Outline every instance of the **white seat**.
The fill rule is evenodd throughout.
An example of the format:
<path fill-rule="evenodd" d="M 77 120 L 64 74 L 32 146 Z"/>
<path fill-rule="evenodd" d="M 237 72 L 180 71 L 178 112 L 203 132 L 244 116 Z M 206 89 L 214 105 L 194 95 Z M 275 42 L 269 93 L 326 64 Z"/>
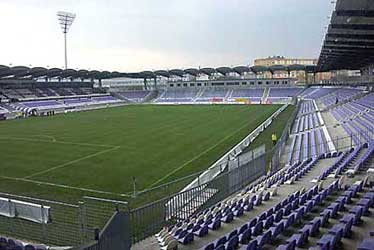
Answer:
<path fill-rule="evenodd" d="M 161 247 L 161 250 L 173 250 L 178 249 L 178 242 L 175 240 L 170 241 L 167 245 L 168 246 L 165 246 Z"/>

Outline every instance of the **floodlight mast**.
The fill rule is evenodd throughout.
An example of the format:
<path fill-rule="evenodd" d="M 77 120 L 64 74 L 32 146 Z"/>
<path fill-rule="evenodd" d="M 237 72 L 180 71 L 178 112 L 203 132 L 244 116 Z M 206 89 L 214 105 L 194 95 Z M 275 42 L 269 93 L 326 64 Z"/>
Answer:
<path fill-rule="evenodd" d="M 57 14 L 60 26 L 64 35 L 64 49 L 65 65 L 65 69 L 69 68 L 68 67 L 67 53 L 67 34 L 76 16 L 76 14 L 62 11 L 58 11 Z"/>

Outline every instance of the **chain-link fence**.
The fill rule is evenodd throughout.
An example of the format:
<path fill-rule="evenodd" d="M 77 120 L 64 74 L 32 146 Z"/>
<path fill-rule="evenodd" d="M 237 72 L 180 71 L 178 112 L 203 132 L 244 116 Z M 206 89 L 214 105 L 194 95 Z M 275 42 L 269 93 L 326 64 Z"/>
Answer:
<path fill-rule="evenodd" d="M 39 213 L 46 218 L 41 218 L 40 222 L 37 222 L 23 218 L 17 214 L 17 206 L 14 213 L 10 212 L 5 214 L 13 214 L 11 216 L 0 215 L 0 234 L 29 242 L 33 242 L 42 243 L 51 246 L 76 246 L 97 240 L 98 234 L 104 227 L 115 211 L 122 211 L 129 214 L 129 210 L 126 202 L 100 199 L 89 197 L 85 197 L 77 205 L 59 202 L 3 193 L 0 193 L 0 198 L 11 201 L 21 203 L 24 207 L 28 204 L 40 206 L 41 210 L 49 206 L 49 214 L 42 211 Z M 32 209 L 35 213 L 35 206 Z M 31 208 L 27 210 L 31 211 Z"/>
<path fill-rule="evenodd" d="M 16 200 L 21 202 L 25 202 L 42 205 L 42 207 L 50 207 L 50 214 L 48 219 L 44 218 L 41 223 L 38 223 L 20 218 L 16 216 L 14 217 L 0 216 L 0 234 L 7 235 L 21 239 L 53 245 L 75 245 L 83 243 L 84 239 L 81 231 L 82 219 L 81 206 L 64 203 L 38 199 L 10 194 L 0 193 L 0 197 L 11 200 Z M 44 223 L 44 221 L 48 221 L 48 223 Z"/>
<path fill-rule="evenodd" d="M 266 169 L 265 150 L 264 145 L 255 150 L 246 153 L 241 157 L 241 161 L 236 159 L 231 163 L 231 167 L 227 167 L 222 173 L 213 179 L 206 182 L 202 182 L 197 186 L 192 188 L 163 198 L 145 206 L 135 209 L 130 212 L 130 219 L 132 238 L 133 243 L 140 241 L 152 235 L 158 231 L 163 227 L 185 219 L 221 201 L 230 195 L 242 189 L 266 173 Z"/>
<path fill-rule="evenodd" d="M 300 107 L 300 101 L 298 104 L 296 99 L 294 99 L 294 103 L 296 104 L 296 108 L 295 109 L 288 120 L 286 125 L 283 130 L 282 135 L 281 135 L 273 149 L 268 151 L 267 154 L 272 154 L 268 157 L 271 157 L 271 171 L 276 171 L 280 168 L 281 164 L 281 157 L 285 150 L 287 141 L 291 132 L 292 127 L 295 119 L 299 111 Z"/>

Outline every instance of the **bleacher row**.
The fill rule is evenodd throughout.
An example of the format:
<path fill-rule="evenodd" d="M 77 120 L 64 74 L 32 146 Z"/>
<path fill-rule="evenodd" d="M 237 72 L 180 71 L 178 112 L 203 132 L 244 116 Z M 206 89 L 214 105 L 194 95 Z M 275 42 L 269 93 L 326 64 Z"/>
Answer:
<path fill-rule="evenodd" d="M 330 153 L 328 148 L 326 139 L 322 130 L 323 129 L 315 129 L 313 130 L 296 134 L 292 136 L 290 148 L 288 154 L 288 158 L 287 162 L 290 166 L 296 162 L 299 162 L 305 159 L 312 157 L 316 157 L 319 155 L 323 157 L 330 157 Z"/>
<path fill-rule="evenodd" d="M 374 110 L 368 107 L 361 104 L 361 99 L 355 101 L 343 104 L 334 108 L 335 109 L 330 110 L 331 113 L 335 118 L 342 126 L 344 128 L 348 135 L 352 137 L 355 144 L 358 145 L 364 142 L 368 142 L 374 139 L 372 133 L 374 126 L 373 124 L 374 120 Z M 365 101 L 370 103 L 374 98 L 374 95 L 367 96 L 363 97 Z"/>
<path fill-rule="evenodd" d="M 334 88 L 318 87 L 310 87 L 312 88 L 308 88 L 305 92 L 302 93 L 301 97 L 305 98 L 306 99 L 318 99 L 331 93 L 336 91 L 338 89 Z"/>
<path fill-rule="evenodd" d="M 140 90 L 138 91 L 115 91 L 115 93 L 118 97 L 122 97 L 123 99 L 127 99 L 132 101 L 135 102 L 143 102 L 144 100 L 151 92 L 146 90 Z"/>
<path fill-rule="evenodd" d="M 99 96 L 97 97 L 71 98 L 60 99 L 56 100 L 29 101 L 25 102 L 18 102 L 8 105 L 16 110 L 27 112 L 37 108 L 38 111 L 51 110 L 55 110 L 69 108 L 73 108 L 87 106 L 107 104 L 119 103 L 123 101 L 112 96 Z"/>
<path fill-rule="evenodd" d="M 298 117 L 306 114 L 311 113 L 316 111 L 316 108 L 312 100 L 307 100 L 303 101 L 300 105 L 300 109 L 297 116 L 298 116 Z"/>
<path fill-rule="evenodd" d="M 224 249 L 249 249 L 254 250 L 259 249 L 266 244 L 273 244 L 279 235 L 288 228 L 302 221 L 315 207 L 319 206 L 334 192 L 338 192 L 339 196 L 335 201 L 328 204 L 317 217 L 310 221 L 305 223 L 301 229 L 286 240 L 285 244 L 281 245 L 276 249 L 295 249 L 295 247 L 302 247 L 307 242 L 308 238 L 316 236 L 320 227 L 327 227 L 329 218 L 336 218 L 339 212 L 344 212 L 347 204 L 363 190 L 365 181 L 353 185 L 345 191 L 341 191 L 341 179 L 334 181 L 328 188 L 322 189 L 317 185 L 305 192 L 295 192 L 285 199 L 245 224 L 203 247 L 204 250 Z M 183 244 L 187 244 L 194 240 L 194 236 L 203 237 L 211 230 L 218 230 L 220 223 L 229 223 L 236 217 L 240 217 L 244 211 L 249 211 L 271 197 L 271 192 L 263 191 L 267 188 L 280 186 L 288 178 L 296 181 L 308 172 L 322 156 L 314 159 L 309 159 L 301 163 L 295 164 L 286 170 L 282 170 L 264 178 L 260 184 L 246 189 L 236 197 L 225 202 L 221 211 L 222 203 L 183 223 L 178 224 L 170 230 L 165 229 L 157 235 L 160 245 L 166 249 L 175 249 L 170 246 L 177 246 L 177 243 L 168 244 L 177 241 Z M 374 205 L 374 193 L 367 193 L 343 215 L 339 224 L 333 225 L 317 242 L 318 247 L 312 249 L 333 249 L 342 237 L 346 237 L 350 235 L 352 225 L 358 225 L 361 217 L 368 212 L 369 207 Z M 319 175 L 318 180 L 324 180 L 334 171 L 336 177 L 350 168 L 352 162 L 364 164 L 369 158 L 363 155 L 360 159 L 356 159 L 358 153 L 363 147 L 335 155 L 337 161 Z M 261 195 L 255 195 L 251 197 L 247 194 L 256 193 L 261 187 Z M 373 155 L 372 151 L 366 155 Z"/>
<path fill-rule="evenodd" d="M 0 99 L 15 99 L 20 100 L 35 99 L 45 97 L 54 97 L 65 96 L 63 97 L 82 95 L 91 95 L 95 93 L 105 93 L 99 89 L 90 88 L 86 87 L 64 88 L 56 87 L 50 87 L 48 88 L 7 88 L 9 89 L 0 88 Z"/>
<path fill-rule="evenodd" d="M 237 99 L 246 99 L 252 102 L 264 102 L 268 100 L 273 101 L 277 101 L 288 98 L 296 96 L 301 93 L 305 89 L 296 87 L 294 88 L 269 88 L 269 96 L 265 97 L 265 88 L 235 88 L 231 89 L 225 88 L 206 88 L 198 89 L 194 88 L 178 89 L 168 89 L 163 92 L 155 102 L 200 102 L 221 101 L 234 101 Z"/>
<path fill-rule="evenodd" d="M 44 245 L 38 244 L 33 244 L 25 243 L 15 239 L 9 238 L 2 236 L 0 236 L 0 250 L 45 250 L 49 249 Z"/>
<path fill-rule="evenodd" d="M 235 197 L 206 210 L 186 221 L 177 224 L 170 230 L 162 230 L 157 236 L 161 245 L 169 245 L 169 248 L 178 241 L 183 244 L 187 244 L 194 240 L 194 235 L 196 236 L 203 237 L 208 234 L 209 230 L 217 230 L 221 227 L 221 223 L 229 223 L 233 221 L 235 217 L 239 217 L 243 215 L 244 211 L 248 212 L 254 209 L 254 207 L 259 206 L 265 201 L 276 195 L 278 186 L 285 184 L 291 184 L 296 181 L 308 172 L 313 167 L 316 161 L 308 160 L 304 162 L 278 171 L 261 179 L 258 183 L 245 189 Z M 267 212 L 260 216 L 261 219 L 257 222 L 257 218 L 254 219 L 247 225 L 251 232 L 249 236 L 252 235 L 252 231 L 259 233 L 262 229 L 262 221 L 267 214 Z M 249 232 L 242 233 L 241 238 L 246 241 L 243 236 L 246 236 Z M 269 189 L 270 187 L 272 191 L 265 191 L 265 189 Z M 175 243 L 168 244 L 173 241 Z"/>
<path fill-rule="evenodd" d="M 297 133 L 305 131 L 312 129 L 314 129 L 320 126 L 320 122 L 317 116 L 317 114 L 315 111 L 314 113 L 310 113 L 296 118 L 294 128 L 294 133 Z"/>
<path fill-rule="evenodd" d="M 328 95 L 321 97 L 320 100 L 325 106 L 327 108 L 328 108 L 338 103 L 335 102 L 341 103 L 363 92 L 361 89 L 345 88 L 340 88 L 333 92 L 328 94 Z"/>

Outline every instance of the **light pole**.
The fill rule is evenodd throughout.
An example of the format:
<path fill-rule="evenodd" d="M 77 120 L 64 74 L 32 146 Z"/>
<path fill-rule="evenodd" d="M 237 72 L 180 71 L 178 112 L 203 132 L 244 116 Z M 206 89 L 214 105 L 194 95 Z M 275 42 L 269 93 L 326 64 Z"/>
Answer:
<path fill-rule="evenodd" d="M 62 11 L 58 11 L 57 14 L 58 18 L 62 31 L 64 35 L 64 47 L 65 65 L 65 69 L 67 69 L 67 34 L 76 16 L 76 14 Z"/>

